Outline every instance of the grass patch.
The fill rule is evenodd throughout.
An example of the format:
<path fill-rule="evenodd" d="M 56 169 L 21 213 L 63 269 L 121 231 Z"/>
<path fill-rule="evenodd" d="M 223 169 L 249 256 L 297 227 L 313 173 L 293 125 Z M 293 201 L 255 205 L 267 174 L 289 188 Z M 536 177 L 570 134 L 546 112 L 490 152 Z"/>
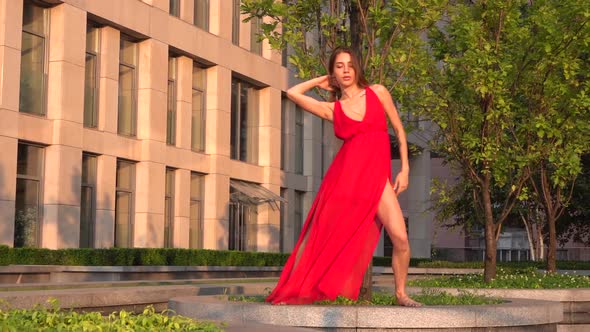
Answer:
<path fill-rule="evenodd" d="M 79 313 L 72 311 L 60 310 L 56 305 L 56 300 L 49 303 L 52 308 L 38 306 L 34 309 L 20 309 L 0 310 L 0 331 L 70 331 L 105 332 L 110 331 L 125 332 L 137 331 L 141 332 L 156 331 L 177 331 L 220 332 L 224 331 L 221 326 L 208 322 L 200 322 L 185 317 L 172 315 L 172 311 L 165 311 L 157 314 L 153 306 L 149 306 L 140 314 L 135 314 L 124 311 L 114 312 L 107 316 L 103 316 L 98 312 Z"/>
<path fill-rule="evenodd" d="M 504 301 L 500 299 L 492 298 L 474 294 L 466 291 L 462 291 L 457 295 L 453 295 L 443 291 L 430 289 L 424 289 L 421 293 L 413 294 L 411 298 L 426 305 L 486 305 L 503 303 Z M 341 305 L 345 306 L 352 305 L 358 305 L 362 306 L 370 305 L 393 306 L 397 305 L 397 301 L 394 295 L 377 292 L 373 293 L 372 302 L 359 300 L 355 301 L 344 297 L 339 297 L 333 301 L 320 301 L 313 303 L 317 305 Z M 229 296 L 228 300 L 232 301 L 251 302 L 261 303 L 265 301 L 266 296 L 259 295 L 253 296 L 247 296 L 241 295 L 239 296 Z"/>
<path fill-rule="evenodd" d="M 459 275 L 436 277 L 412 280 L 408 282 L 408 286 L 425 287 L 462 288 L 482 288 L 487 289 L 491 288 L 514 289 L 551 289 L 574 288 L 590 288 L 590 277 L 580 275 L 540 272 L 534 268 L 522 269 L 499 268 L 497 272 L 496 278 L 489 283 L 484 283 L 483 274 L 475 274 Z"/>

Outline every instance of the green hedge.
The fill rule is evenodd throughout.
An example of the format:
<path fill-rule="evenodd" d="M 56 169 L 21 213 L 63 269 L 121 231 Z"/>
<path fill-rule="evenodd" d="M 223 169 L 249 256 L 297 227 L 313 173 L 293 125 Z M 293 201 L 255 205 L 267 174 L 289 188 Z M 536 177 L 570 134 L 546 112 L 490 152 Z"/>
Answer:
<path fill-rule="evenodd" d="M 56 250 L 37 248 L 10 248 L 6 246 L 0 246 L 0 265 L 68 265 L 91 266 L 148 266 L 159 265 L 182 266 L 283 266 L 289 254 L 275 253 L 228 251 L 223 251 L 199 249 L 142 248 L 76 249 L 60 249 Z"/>
<path fill-rule="evenodd" d="M 148 266 L 159 265 L 182 266 L 283 266 L 290 254 L 278 253 L 251 252 L 198 249 L 154 248 L 125 248 L 91 249 L 84 248 L 76 249 L 61 249 L 55 250 L 39 248 L 13 248 L 0 244 L 0 265 L 68 265 L 91 266 Z M 417 258 L 412 258 L 409 265 L 413 267 L 436 268 L 483 268 L 483 262 L 461 262 L 433 261 L 429 259 Z M 529 268 L 544 268 L 544 262 L 513 262 L 511 263 L 497 263 L 500 267 L 524 269 Z M 559 269 L 582 270 L 590 270 L 590 262 L 567 262 L 561 261 L 556 263 Z M 391 267 L 391 257 L 373 257 L 374 266 Z"/>

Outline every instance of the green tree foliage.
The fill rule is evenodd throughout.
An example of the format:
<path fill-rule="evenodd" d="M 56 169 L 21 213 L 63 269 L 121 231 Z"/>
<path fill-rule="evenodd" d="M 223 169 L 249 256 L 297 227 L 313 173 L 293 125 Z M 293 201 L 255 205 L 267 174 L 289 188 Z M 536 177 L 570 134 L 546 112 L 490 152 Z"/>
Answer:
<path fill-rule="evenodd" d="M 448 0 L 424 0 L 420 1 L 406 0 L 385 1 L 381 0 L 308 0 L 304 1 L 286 0 L 281 2 L 272 0 L 243 0 L 242 11 L 250 16 L 249 20 L 254 17 L 264 18 L 260 38 L 268 40 L 271 47 L 276 50 L 288 49 L 288 61 L 297 71 L 296 75 L 303 80 L 326 74 L 330 52 L 339 45 L 349 45 L 361 56 L 363 69 L 369 82 L 381 84 L 389 88 L 396 102 L 404 106 L 404 112 L 427 105 L 429 91 L 425 88 L 428 82 L 427 68 L 435 65 L 426 51 L 425 31 L 440 20 L 442 11 Z"/>
<path fill-rule="evenodd" d="M 484 279 L 489 282 L 495 275 L 495 243 L 503 222 L 509 217 L 518 201 L 537 200 L 537 204 L 543 206 L 549 227 L 550 248 L 548 258 L 548 270 L 555 270 L 555 223 L 568 203 L 576 176 L 581 172 L 580 156 L 589 149 L 589 96 L 587 75 L 590 37 L 588 30 L 589 2 L 573 0 L 564 2 L 551 0 L 529 1 L 476 1 L 469 4 L 456 4 L 449 8 L 445 22 L 432 31 L 431 36 L 433 54 L 440 62 L 440 70 L 434 73 L 431 86 L 440 101 L 425 113 L 441 128 L 435 146 L 449 163 L 459 167 L 465 182 L 461 186 L 475 190 L 476 194 L 469 196 L 455 187 L 453 192 L 463 193 L 457 197 L 473 197 L 474 205 L 484 213 L 486 250 Z"/>
<path fill-rule="evenodd" d="M 557 226 L 558 241 L 562 244 L 571 240 L 590 248 L 590 154 L 582 156 L 583 171 L 576 180 L 573 190 L 571 199 L 563 216 Z"/>
<path fill-rule="evenodd" d="M 572 0 L 561 2 L 550 0 L 537 0 L 530 6 L 525 7 L 527 30 L 527 39 L 522 46 L 522 58 L 516 65 L 520 72 L 515 86 L 523 112 L 522 116 L 518 119 L 521 125 L 515 133 L 535 156 L 528 166 L 530 174 L 529 187 L 536 195 L 537 203 L 544 208 L 548 228 L 549 248 L 547 259 L 547 269 L 551 272 L 555 271 L 557 240 L 556 224 L 564 213 L 571 199 L 576 180 L 582 169 L 581 156 L 590 151 L 590 82 L 588 81 L 590 68 L 590 2 L 581 0 Z"/>
<path fill-rule="evenodd" d="M 484 280 L 489 281 L 496 276 L 496 242 L 503 223 L 522 194 L 522 189 L 529 176 L 525 167 L 529 162 L 531 155 L 526 146 L 515 140 L 512 134 L 520 110 L 515 101 L 517 97 L 513 86 L 519 73 L 514 65 L 521 56 L 520 49 L 526 38 L 527 27 L 523 25 L 522 7 L 528 5 L 527 1 L 480 1 L 470 4 L 457 3 L 449 7 L 445 20 L 431 31 L 430 37 L 433 56 L 440 62 L 439 69 L 431 74 L 432 78 L 431 88 L 439 100 L 424 112 L 440 129 L 432 147 L 446 158 L 448 163 L 457 168 L 466 184 L 459 184 L 471 190 L 474 206 L 482 213 L 486 247 L 484 270 Z M 503 200 L 494 200 L 496 190 L 506 193 Z"/>

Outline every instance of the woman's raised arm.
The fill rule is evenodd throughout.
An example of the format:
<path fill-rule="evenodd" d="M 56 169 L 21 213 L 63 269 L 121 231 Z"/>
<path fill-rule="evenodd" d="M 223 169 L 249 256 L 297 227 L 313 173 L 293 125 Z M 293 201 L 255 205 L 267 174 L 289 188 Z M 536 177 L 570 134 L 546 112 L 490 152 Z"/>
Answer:
<path fill-rule="evenodd" d="M 333 115 L 334 103 L 328 102 L 323 102 L 308 96 L 304 93 L 313 88 L 318 87 L 330 91 L 329 79 L 328 75 L 323 76 L 308 80 L 291 87 L 287 92 L 287 97 L 305 110 L 326 120 L 332 121 Z"/>

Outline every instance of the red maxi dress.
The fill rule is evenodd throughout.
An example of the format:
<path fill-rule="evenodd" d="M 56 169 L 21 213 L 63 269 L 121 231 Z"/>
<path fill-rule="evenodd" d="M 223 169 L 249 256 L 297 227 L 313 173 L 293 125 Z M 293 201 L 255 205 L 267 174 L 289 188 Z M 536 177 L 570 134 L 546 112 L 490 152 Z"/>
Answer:
<path fill-rule="evenodd" d="M 384 109 L 378 97 L 372 89 L 366 87 L 366 110 L 364 118 L 359 121 L 350 118 L 343 112 L 340 102 L 335 103 L 333 118 L 335 135 L 344 141 L 323 180 L 306 220 L 299 239 L 281 274 L 278 284 L 265 301 L 275 304 L 307 304 L 323 300 L 333 300 L 340 295 L 354 300 L 358 298 L 361 283 L 381 233 L 382 225 L 376 218 L 377 208 L 386 184 L 391 182 L 389 134 Z M 308 238 L 300 254 L 300 259 L 295 267 L 296 254 L 301 247 L 306 234 Z"/>

